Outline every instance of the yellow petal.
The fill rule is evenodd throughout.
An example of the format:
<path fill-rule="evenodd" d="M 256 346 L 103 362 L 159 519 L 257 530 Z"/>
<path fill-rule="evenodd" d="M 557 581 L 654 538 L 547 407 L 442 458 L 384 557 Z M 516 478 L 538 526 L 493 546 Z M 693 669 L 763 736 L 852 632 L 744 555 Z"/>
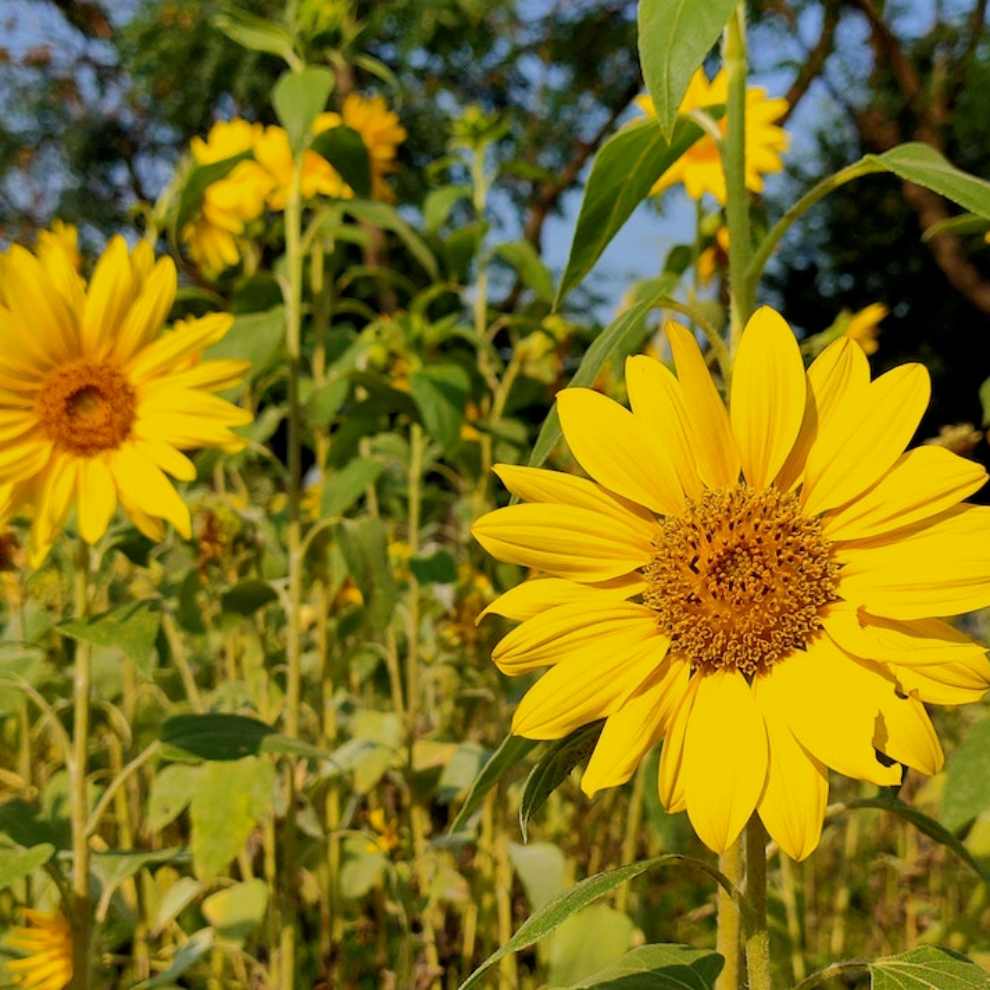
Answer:
<path fill-rule="evenodd" d="M 138 453 L 146 457 L 164 471 L 180 481 L 191 481 L 196 479 L 196 469 L 192 461 L 170 444 L 157 440 L 142 440 L 135 440 L 135 448 Z"/>
<path fill-rule="evenodd" d="M 630 403 L 634 416 L 641 420 L 648 430 L 657 435 L 670 454 L 682 489 L 689 498 L 696 499 L 702 494 L 702 483 L 695 460 L 688 418 L 679 383 L 672 373 L 657 360 L 643 355 L 626 358 L 625 377 Z"/>
<path fill-rule="evenodd" d="M 77 508 L 79 531 L 86 543 L 94 544 L 103 536 L 116 509 L 116 490 L 112 474 L 105 459 L 100 457 L 88 457 L 79 459 L 77 486 Z"/>
<path fill-rule="evenodd" d="M 33 567 L 40 566 L 50 549 L 55 535 L 61 528 L 69 511 L 72 496 L 76 489 L 79 459 L 62 451 L 55 451 L 52 456 L 36 499 L 32 521 L 31 538 Z"/>
<path fill-rule="evenodd" d="M 603 585 L 593 585 L 581 584 L 558 578 L 537 578 L 526 581 L 498 597 L 478 615 L 477 623 L 489 613 L 520 621 L 534 617 L 556 606 L 582 601 L 599 601 L 602 594 L 607 594 L 616 601 L 629 598 L 644 591 L 645 583 L 638 575 L 631 575 Z"/>
<path fill-rule="evenodd" d="M 889 669 L 905 691 L 914 695 L 922 702 L 943 705 L 954 705 L 967 704 L 980 701 L 990 687 L 990 661 L 983 655 L 958 661 L 929 665 L 910 665 L 889 664 Z"/>
<path fill-rule="evenodd" d="M 863 659 L 914 666 L 971 660 L 983 657 L 987 651 L 984 646 L 944 621 L 934 618 L 925 618 L 903 621 L 874 616 L 847 603 L 835 603 L 823 619 L 825 630 L 834 642 L 847 653 Z"/>
<path fill-rule="evenodd" d="M 835 556 L 844 565 L 840 577 L 839 595 L 844 599 L 862 607 L 872 614 L 899 619 L 912 619 L 960 614 L 990 605 L 990 507 L 964 505 L 946 512 L 939 521 L 900 538 L 840 546 Z"/>
<path fill-rule="evenodd" d="M 772 709 L 785 715 L 791 731 L 802 745 L 821 762 L 847 776 L 884 786 L 900 783 L 900 767 L 884 767 L 875 755 L 873 739 L 880 711 L 876 699 L 876 674 L 868 671 L 833 645 L 827 637 L 822 636 L 810 643 L 805 652 L 797 652 L 776 663 L 768 673 L 754 679 L 754 688 L 761 710 Z"/>
<path fill-rule="evenodd" d="M 137 288 L 126 243 L 122 237 L 118 235 L 113 237 L 97 263 L 89 283 L 81 326 L 81 346 L 84 354 L 91 357 L 107 350 L 125 317 L 128 309 L 137 292 Z"/>
<path fill-rule="evenodd" d="M 590 797 L 602 789 L 621 785 L 630 779 L 640 762 L 665 732 L 671 716 L 687 692 L 691 664 L 679 658 L 669 658 L 634 692 L 620 709 L 608 717 L 581 781 L 582 790 Z"/>
<path fill-rule="evenodd" d="M 930 393 L 930 378 L 923 365 L 910 364 L 898 367 L 872 382 L 867 389 L 855 393 L 835 412 L 832 422 L 823 422 L 808 457 L 802 491 L 802 499 L 806 513 L 815 514 L 844 504 L 867 490 L 885 474 L 900 457 L 915 431 L 928 404 Z"/>
<path fill-rule="evenodd" d="M 142 348 L 158 335 L 173 305 L 177 288 L 177 278 L 175 265 L 171 258 L 166 257 L 159 260 L 150 273 L 136 298 L 130 305 L 114 344 L 113 357 L 115 361 L 126 363 Z"/>
<path fill-rule="evenodd" d="M 762 714 L 754 699 L 751 687 L 737 670 L 717 672 L 701 676 L 688 726 L 684 757 L 688 816 L 696 833 L 711 850 L 721 853 L 734 842 L 754 811 L 765 786 L 768 763 L 767 733 Z"/>
<path fill-rule="evenodd" d="M 897 761 L 928 775 L 933 775 L 942 769 L 944 758 L 939 741 L 923 704 L 915 697 L 902 697 L 892 676 L 888 681 L 881 666 L 865 661 L 857 662 L 872 673 L 871 684 L 874 702 L 879 709 L 873 740 L 875 747 Z"/>
<path fill-rule="evenodd" d="M 746 478 L 753 487 L 764 488 L 770 484 L 784 465 L 796 440 L 804 418 L 808 387 L 798 344 L 790 328 L 780 315 L 767 307 L 762 307 L 751 318 L 742 335 L 734 367 L 731 400 L 731 421 Z"/>
<path fill-rule="evenodd" d="M 659 767 L 658 786 L 660 799 L 668 813 L 676 813 L 684 810 L 686 806 L 686 774 L 684 768 L 685 741 L 697 691 L 701 680 L 701 676 L 694 676 L 689 681 L 684 695 L 673 714 L 664 740 Z"/>
<path fill-rule="evenodd" d="M 228 314 L 215 313 L 193 320 L 185 321 L 144 348 L 129 362 L 125 369 L 132 381 L 138 385 L 160 375 L 174 370 L 181 361 L 215 343 L 224 337 L 233 323 L 233 317 Z"/>
<path fill-rule="evenodd" d="M 587 582 L 607 580 L 630 572 L 645 564 L 652 554 L 642 543 L 636 531 L 624 528 L 610 517 L 584 509 L 541 503 L 527 503 L 495 510 L 476 520 L 471 530 L 473 536 L 493 556 L 500 560 L 534 568 L 556 576 Z"/>
<path fill-rule="evenodd" d="M 161 470 L 146 457 L 141 455 L 133 444 L 126 444 L 113 452 L 110 464 L 118 489 L 122 493 L 126 491 L 126 500 L 148 515 L 169 521 L 185 540 L 191 537 L 191 523 L 188 508 Z"/>
<path fill-rule="evenodd" d="M 572 506 L 612 516 L 626 527 L 638 531 L 646 545 L 651 542 L 657 530 L 655 517 L 635 504 L 612 494 L 593 482 L 560 472 L 528 467 L 499 464 L 492 469 L 512 494 L 528 502 L 553 503 Z"/>
<path fill-rule="evenodd" d="M 769 766 L 766 786 L 758 806 L 758 812 L 769 833 L 787 855 L 798 861 L 805 859 L 818 846 L 828 797 L 828 777 L 826 767 L 802 747 L 789 728 L 787 714 L 774 707 L 775 696 L 757 691 L 756 697 L 761 707 L 766 724 L 769 744 Z"/>
<path fill-rule="evenodd" d="M 737 483 L 740 470 L 739 454 L 731 428 L 728 414 L 708 371 L 704 358 L 693 335 L 684 326 L 671 322 L 664 327 L 672 350 L 685 408 L 692 431 L 692 444 L 700 476 L 710 488 L 729 488 Z"/>
<path fill-rule="evenodd" d="M 557 394 L 557 407 L 563 432 L 572 453 L 587 473 L 607 489 L 661 514 L 677 513 L 683 508 L 684 498 L 672 457 L 657 435 L 626 409 L 605 396 L 585 388 L 568 388 Z"/>
<path fill-rule="evenodd" d="M 513 676 L 542 667 L 550 666 L 577 656 L 587 657 L 591 663 L 604 650 L 626 650 L 657 635 L 656 613 L 646 606 L 620 601 L 599 594 L 596 598 L 558 606 L 527 620 L 506 635 L 494 648 L 492 659 L 503 673 Z"/>
<path fill-rule="evenodd" d="M 561 662 L 546 672 L 526 694 L 517 707 L 512 724 L 512 733 L 532 739 L 560 739 L 578 728 L 595 720 L 607 717 L 622 706 L 628 698 L 662 662 L 669 644 L 667 639 L 657 635 L 650 640 L 625 649 L 605 649 L 591 657 L 583 656 Z"/>
<path fill-rule="evenodd" d="M 920 522 L 956 505 L 983 486 L 988 475 L 981 465 L 959 456 L 944 448 L 927 445 L 906 452 L 881 479 L 859 497 L 836 511 L 826 514 L 823 521 L 824 534 L 830 539 L 839 541 L 867 539 Z"/>

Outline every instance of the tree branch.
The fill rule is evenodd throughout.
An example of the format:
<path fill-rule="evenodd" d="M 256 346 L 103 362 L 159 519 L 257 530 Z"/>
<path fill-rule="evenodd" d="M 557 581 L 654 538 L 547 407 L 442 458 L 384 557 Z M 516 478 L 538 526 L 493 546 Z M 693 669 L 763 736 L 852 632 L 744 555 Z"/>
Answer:
<path fill-rule="evenodd" d="M 818 40 L 812 48 L 807 51 L 804 64 L 786 94 L 788 108 L 783 117 L 778 123 L 782 127 L 794 111 L 816 78 L 821 75 L 828 57 L 833 50 L 835 34 L 840 18 L 840 4 L 834 0 L 825 0 L 822 26 Z"/>

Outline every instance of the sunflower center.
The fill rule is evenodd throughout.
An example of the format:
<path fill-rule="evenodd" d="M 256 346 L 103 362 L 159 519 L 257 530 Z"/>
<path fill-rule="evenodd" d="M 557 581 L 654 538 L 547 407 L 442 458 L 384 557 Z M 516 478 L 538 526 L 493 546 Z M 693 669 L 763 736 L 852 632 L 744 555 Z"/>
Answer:
<path fill-rule="evenodd" d="M 136 400 L 133 388 L 122 374 L 112 366 L 87 362 L 78 362 L 57 368 L 49 377 L 39 395 L 37 409 L 42 426 L 50 438 L 62 448 L 83 456 L 91 456 L 101 451 L 118 447 L 129 437 L 135 416 Z"/>
<path fill-rule="evenodd" d="M 653 557 L 643 570 L 648 584 L 643 600 L 656 611 L 660 630 L 671 638 L 673 648 L 702 672 L 734 668 L 747 675 L 762 673 L 793 650 L 802 649 L 821 628 L 821 608 L 837 598 L 838 568 L 818 521 L 803 515 L 796 497 L 771 489 L 758 491 L 742 486 L 728 491 L 708 491 L 680 516 L 661 520 Z"/>

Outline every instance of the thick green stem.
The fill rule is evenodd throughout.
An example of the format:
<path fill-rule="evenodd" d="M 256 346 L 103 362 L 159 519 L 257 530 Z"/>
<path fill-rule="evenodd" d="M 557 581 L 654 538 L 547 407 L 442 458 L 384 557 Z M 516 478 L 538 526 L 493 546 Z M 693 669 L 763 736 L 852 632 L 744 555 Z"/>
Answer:
<path fill-rule="evenodd" d="M 746 109 L 747 63 L 745 7 L 741 2 L 730 19 L 725 31 L 724 50 L 724 63 L 728 81 L 727 128 L 722 150 L 727 199 L 726 208 L 730 238 L 729 263 L 731 307 L 730 349 L 734 352 L 754 305 L 751 288 L 746 276 L 750 263 L 751 241 L 748 192 L 746 186 Z"/>
<path fill-rule="evenodd" d="M 89 890 L 89 864 L 87 786 L 91 677 L 91 652 L 88 644 L 77 640 L 74 655 L 73 698 L 74 715 L 71 759 L 68 766 L 70 789 L 70 807 L 73 855 L 71 923 L 73 932 L 73 990 L 90 990 L 90 954 L 92 935 L 92 906 Z M 74 615 L 77 621 L 84 619 L 88 613 L 89 550 L 86 544 L 80 539 L 74 574 Z"/>
<path fill-rule="evenodd" d="M 771 990 L 771 973 L 767 919 L 767 834 L 759 817 L 754 814 L 747 825 L 745 834 L 746 862 L 746 874 L 745 895 L 748 906 L 744 916 L 744 938 L 749 990 Z"/>
<path fill-rule="evenodd" d="M 720 885 L 717 894 L 717 950 L 725 960 L 724 967 L 716 982 L 716 990 L 738 990 L 739 985 L 740 941 L 740 931 L 741 923 L 739 906 L 735 899 Z M 743 869 L 743 860 L 741 844 L 736 843 L 722 854 L 719 861 L 719 870 L 730 882 L 734 888 L 738 888 L 741 882 Z"/>

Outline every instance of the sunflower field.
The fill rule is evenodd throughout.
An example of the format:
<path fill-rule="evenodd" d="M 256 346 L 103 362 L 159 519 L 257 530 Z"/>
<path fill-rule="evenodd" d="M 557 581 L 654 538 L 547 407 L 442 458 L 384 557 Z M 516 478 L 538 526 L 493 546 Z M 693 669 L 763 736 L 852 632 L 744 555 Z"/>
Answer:
<path fill-rule="evenodd" d="M 5 0 L 0 13 L 0 988 L 153 990 L 990 990 L 990 504 L 990 348 L 990 36 L 987 0 Z"/>

